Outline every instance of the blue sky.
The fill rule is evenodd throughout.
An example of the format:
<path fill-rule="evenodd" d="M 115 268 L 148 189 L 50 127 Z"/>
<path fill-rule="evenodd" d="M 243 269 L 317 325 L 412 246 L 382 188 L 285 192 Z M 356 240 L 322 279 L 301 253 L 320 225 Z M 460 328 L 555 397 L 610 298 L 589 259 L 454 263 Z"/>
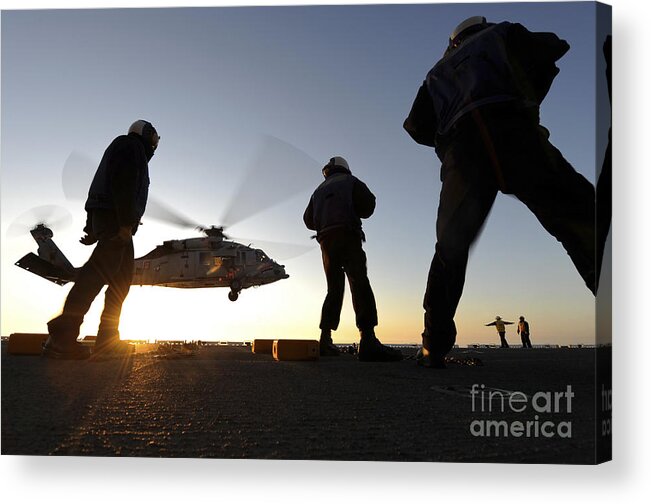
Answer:
<path fill-rule="evenodd" d="M 603 141 L 608 129 L 596 131 L 595 102 L 606 94 L 600 46 L 596 39 L 594 3 L 547 3 L 539 4 L 429 5 L 17 11 L 2 13 L 2 168 L 1 333 L 44 331 L 46 322 L 60 310 L 67 291 L 15 267 L 12 262 L 36 247 L 30 237 L 6 238 L 6 231 L 15 218 L 36 205 L 57 204 L 72 212 L 74 225 L 54 238 L 73 263 L 81 265 L 91 250 L 77 243 L 84 220 L 81 202 L 65 200 L 61 186 L 62 169 L 71 152 L 81 153 L 96 164 L 108 143 L 138 117 L 152 120 L 163 138 L 151 165 L 151 193 L 199 222 L 217 225 L 248 164 L 254 159 L 266 134 L 298 147 L 321 164 L 334 155 L 346 156 L 354 173 L 367 183 L 379 199 L 376 213 L 366 224 L 369 275 L 378 300 L 380 338 L 389 342 L 418 342 L 422 324 L 421 302 L 434 245 L 434 223 L 440 188 L 439 163 L 432 150 L 416 145 L 401 128 L 422 79 L 443 52 L 450 29 L 466 17 L 482 13 L 491 21 L 516 20 L 534 31 L 553 31 L 570 43 L 570 52 L 558 63 L 561 70 L 542 108 L 542 121 L 552 132 L 551 140 L 591 182 L 600 159 L 594 136 Z M 470 259 L 465 290 L 458 312 L 459 343 L 496 342 L 495 330 L 482 326 L 498 315 L 513 321 L 522 313 L 531 323 L 534 343 L 591 343 L 594 331 L 594 302 L 562 248 L 518 200 L 500 195 Z M 239 339 L 262 337 L 315 337 L 325 285 L 318 249 L 284 262 L 292 278 L 260 289 L 244 291 L 236 303 L 228 302 L 225 289 L 178 290 L 134 287 L 125 305 L 123 330 L 128 336 Z M 300 218 L 312 190 L 320 181 L 319 165 L 304 167 L 313 171 L 313 184 L 292 198 L 231 227 L 233 235 L 311 245 Z M 166 226 L 146 218 L 136 238 L 136 255 L 142 255 L 164 240 L 194 236 L 194 232 Z M 337 341 L 354 341 L 356 333 L 348 292 Z M 284 169 L 273 160 L 267 168 L 278 173 L 277 187 L 251 185 L 252 195 L 282 192 Z M 98 298 L 81 331 L 93 335 L 102 301 Z"/>

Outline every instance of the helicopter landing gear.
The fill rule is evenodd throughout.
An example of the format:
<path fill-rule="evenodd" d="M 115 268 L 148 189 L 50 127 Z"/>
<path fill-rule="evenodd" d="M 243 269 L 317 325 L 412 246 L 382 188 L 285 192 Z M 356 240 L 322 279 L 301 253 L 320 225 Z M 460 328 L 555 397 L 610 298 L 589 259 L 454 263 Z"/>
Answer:
<path fill-rule="evenodd" d="M 237 300 L 239 296 L 239 292 L 241 291 L 242 287 L 241 283 L 238 281 L 233 281 L 230 286 L 231 290 L 228 294 L 228 296 L 229 300 L 233 302 Z"/>

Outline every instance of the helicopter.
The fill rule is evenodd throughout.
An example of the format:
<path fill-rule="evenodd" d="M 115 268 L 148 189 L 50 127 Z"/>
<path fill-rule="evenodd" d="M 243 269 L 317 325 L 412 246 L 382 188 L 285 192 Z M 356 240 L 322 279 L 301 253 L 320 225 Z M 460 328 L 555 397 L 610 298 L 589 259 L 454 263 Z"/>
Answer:
<path fill-rule="evenodd" d="M 144 255 L 135 259 L 132 285 L 146 285 L 185 288 L 228 287 L 228 299 L 236 302 L 242 290 L 268 284 L 289 278 L 284 266 L 273 260 L 261 249 L 232 240 L 224 234 L 224 226 L 205 227 L 188 218 L 175 209 L 150 196 L 145 216 L 177 226 L 198 230 L 203 236 L 184 239 L 167 240 Z M 319 164 L 302 151 L 274 137 L 267 136 L 248 170 L 221 220 L 231 225 L 274 205 L 314 184 L 312 177 L 319 171 L 313 168 Z M 53 241 L 52 225 L 45 224 L 58 213 L 59 223 L 71 221 L 70 216 L 60 217 L 67 211 L 59 207 L 45 206 L 27 212 L 15 223 L 16 233 L 25 228 L 26 220 L 30 219 L 29 231 L 38 245 L 37 254 L 28 253 L 14 264 L 59 285 L 74 281 L 80 269 L 73 266 Z M 93 162 L 73 152 L 66 162 L 63 175 L 63 190 L 67 199 L 80 200 L 85 198 L 85 190 L 93 173 Z M 315 247 L 289 243 L 266 242 L 276 250 L 280 247 L 291 248 L 293 256 L 308 252 Z M 285 176 L 283 185 L 277 184 L 276 178 L 281 167 Z M 261 190 L 251 195 L 251 189 L 271 187 L 276 186 L 275 191 Z M 279 166 L 274 170 L 268 170 L 269 165 Z"/>
<path fill-rule="evenodd" d="M 284 267 L 266 255 L 264 251 L 228 239 L 221 227 L 213 226 L 202 230 L 204 237 L 172 240 L 165 241 L 143 256 L 135 259 L 132 285 L 146 285 L 183 288 L 227 287 L 231 290 L 228 294 L 229 300 L 236 301 L 243 289 L 260 286 L 289 278 Z M 54 232 L 42 222 L 29 231 L 38 245 L 38 255 L 29 252 L 14 264 L 59 285 L 64 285 L 75 280 L 79 270 L 72 265 L 53 241 Z"/>

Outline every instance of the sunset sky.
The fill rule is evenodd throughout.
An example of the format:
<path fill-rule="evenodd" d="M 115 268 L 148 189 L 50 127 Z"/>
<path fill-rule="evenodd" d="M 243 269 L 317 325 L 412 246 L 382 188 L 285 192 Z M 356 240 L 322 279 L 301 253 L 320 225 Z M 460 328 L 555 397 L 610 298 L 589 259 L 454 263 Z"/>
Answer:
<path fill-rule="evenodd" d="M 341 154 L 377 197 L 377 211 L 365 224 L 369 276 L 378 302 L 380 340 L 391 343 L 418 343 L 422 329 L 422 299 L 434 245 L 434 226 L 440 188 L 439 163 L 432 150 L 415 144 L 401 128 L 422 79 L 444 51 L 449 33 L 466 16 L 483 15 L 495 22 L 506 20 L 522 23 L 532 31 L 553 31 L 572 46 L 559 63 L 560 73 L 542 107 L 542 123 L 551 130 L 551 140 L 580 173 L 593 182 L 602 158 L 595 141 L 606 137 L 608 127 L 596 128 L 595 103 L 606 95 L 601 46 L 604 33 L 595 33 L 596 10 L 593 3 L 531 3 L 523 4 L 484 4 L 97 10 L 7 11 L 2 12 L 1 278 L 1 333 L 46 331 L 46 322 L 59 312 L 68 291 L 14 266 L 14 262 L 37 247 L 30 235 L 6 236 L 12 223 L 31 208 L 51 204 L 66 208 L 73 215 L 72 227 L 55 232 L 55 240 L 74 265 L 81 266 L 93 249 L 77 243 L 85 220 L 83 202 L 65 198 L 62 185 L 64 167 L 71 153 L 89 159 L 92 172 L 107 145 L 137 118 L 151 120 L 163 138 L 150 166 L 151 194 L 199 223 L 218 225 L 249 166 L 266 173 L 263 183 L 248 183 L 244 197 L 252 205 L 278 194 L 278 204 L 229 227 L 233 236 L 313 246 L 312 252 L 283 261 L 282 250 L 264 246 L 265 252 L 285 265 L 290 278 L 271 285 L 243 291 L 235 304 L 227 299 L 228 289 L 181 290 L 156 287 L 133 287 L 124 307 L 121 330 L 123 338 L 243 340 L 258 338 L 316 338 L 325 285 L 319 251 L 301 219 L 312 190 L 321 182 L 320 166 L 332 156 Z M 482 235 L 471 254 L 465 289 L 456 318 L 460 344 L 499 342 L 494 327 L 483 327 L 497 315 L 514 322 L 522 314 L 530 321 L 533 343 L 591 343 L 594 339 L 594 300 L 559 243 L 545 232 L 527 208 L 514 198 L 499 195 Z M 287 170 L 279 156 L 256 162 L 267 136 L 277 137 L 315 160 L 304 165 L 306 185 L 288 198 L 283 189 L 297 173 Z M 162 224 L 146 217 L 134 241 L 137 257 L 166 240 L 199 236 L 195 231 Z M 358 338 L 348 290 L 339 330 L 334 335 L 335 342 L 350 342 Z M 82 335 L 95 333 L 103 301 L 100 295 L 82 325 Z M 514 325 L 506 335 L 516 343 Z"/>

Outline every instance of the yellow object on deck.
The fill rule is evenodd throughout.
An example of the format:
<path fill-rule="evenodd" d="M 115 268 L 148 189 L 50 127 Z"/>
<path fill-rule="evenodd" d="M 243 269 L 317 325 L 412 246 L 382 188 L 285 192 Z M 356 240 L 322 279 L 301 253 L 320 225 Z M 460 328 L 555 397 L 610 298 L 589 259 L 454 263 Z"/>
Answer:
<path fill-rule="evenodd" d="M 12 333 L 9 337 L 7 352 L 13 355 L 40 355 L 42 351 L 42 346 L 48 337 L 48 334 L 32 333 Z"/>
<path fill-rule="evenodd" d="M 273 351 L 274 340 L 270 339 L 254 339 L 252 346 L 252 352 L 258 354 L 267 354 L 271 355 Z"/>
<path fill-rule="evenodd" d="M 282 339 L 273 341 L 273 358 L 278 361 L 283 360 L 303 361 L 304 360 L 317 360 L 319 357 L 319 342 L 315 340 L 298 340 Z"/>

